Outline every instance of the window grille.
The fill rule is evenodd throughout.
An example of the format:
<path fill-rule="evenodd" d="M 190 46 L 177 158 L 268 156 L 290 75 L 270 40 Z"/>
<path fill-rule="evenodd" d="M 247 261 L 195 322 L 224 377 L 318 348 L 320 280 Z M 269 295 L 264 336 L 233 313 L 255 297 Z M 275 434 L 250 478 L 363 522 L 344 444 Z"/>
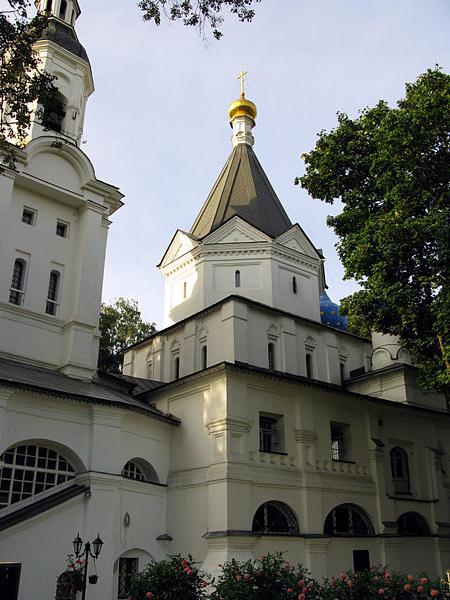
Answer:
<path fill-rule="evenodd" d="M 5 462 L 4 466 L 0 471 L 0 508 L 3 508 L 49 489 L 65 482 L 75 477 L 75 469 L 65 457 L 57 452 L 45 446 L 24 445 L 14 447 L 6 451 L 0 457 Z"/>
<path fill-rule="evenodd" d="M 137 463 L 133 461 L 128 461 L 124 467 L 122 471 L 122 476 L 126 478 L 135 480 L 140 481 L 144 481 L 146 480 L 145 476 L 143 472 Z"/>
<path fill-rule="evenodd" d="M 345 460 L 345 445 L 344 426 L 338 424 L 332 423 L 330 424 L 331 438 L 331 450 L 332 460 L 339 461 Z"/>
<path fill-rule="evenodd" d="M 119 561 L 118 588 L 118 600 L 128 599 L 129 593 L 130 588 L 133 577 L 137 574 L 138 570 L 138 558 L 120 558 Z"/>
<path fill-rule="evenodd" d="M 14 262 L 14 266 L 10 289 L 9 302 L 18 306 L 22 305 L 23 301 L 24 292 L 23 291 L 24 282 L 25 266 L 25 261 L 18 259 Z"/>
<path fill-rule="evenodd" d="M 279 451 L 279 433 L 277 429 L 277 419 L 272 417 L 260 416 L 259 422 L 260 438 L 260 451 L 270 453 Z"/>
<path fill-rule="evenodd" d="M 409 475 L 408 460 L 406 452 L 401 447 L 396 447 L 391 450 L 390 456 L 391 462 L 391 471 L 394 490 L 394 494 L 411 494 L 410 479 Z"/>
<path fill-rule="evenodd" d="M 325 535 L 334 536 L 344 535 L 349 536 L 370 536 L 374 535 L 374 530 L 369 517 L 364 510 L 357 506 L 352 504 L 343 504 L 334 508 L 328 515 L 325 521 L 324 530 Z"/>
<path fill-rule="evenodd" d="M 252 525 L 252 531 L 268 534 L 299 534 L 299 528 L 297 520 L 294 514 L 289 507 L 280 502 L 266 502 L 258 508 L 255 514 Z"/>
<path fill-rule="evenodd" d="M 55 315 L 57 310 L 58 302 L 57 303 L 59 288 L 59 282 L 60 276 L 57 271 L 52 271 L 50 274 L 48 292 L 46 306 L 46 313 L 50 315 Z"/>
<path fill-rule="evenodd" d="M 409 535 L 413 536 L 430 535 L 430 530 L 428 524 L 425 519 L 421 514 L 412 511 L 403 514 L 398 518 L 397 523 L 397 531 L 398 535 Z"/>

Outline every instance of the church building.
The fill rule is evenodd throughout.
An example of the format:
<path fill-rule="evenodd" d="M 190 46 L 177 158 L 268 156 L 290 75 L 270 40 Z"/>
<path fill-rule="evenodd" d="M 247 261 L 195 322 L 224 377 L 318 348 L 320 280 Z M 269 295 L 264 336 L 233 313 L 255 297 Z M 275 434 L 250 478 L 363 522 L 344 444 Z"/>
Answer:
<path fill-rule="evenodd" d="M 176 230 L 159 264 L 165 287 L 165 328 L 126 350 L 121 375 L 96 372 L 99 340 L 98 324 L 107 235 L 111 217 L 119 219 L 123 196 L 115 185 L 98 180 L 92 164 L 80 146 L 87 100 L 94 89 L 91 64 L 75 30 L 80 8 L 77 0 L 36 0 L 37 9 L 49 12 L 49 26 L 35 47 L 46 70 L 57 77 L 58 99 L 50 112 L 35 113 L 25 147 L 17 150 L 15 171 L 4 166 L 0 178 L 0 583 L 8 600 L 48 599 L 73 600 L 77 597 L 67 584 L 66 561 L 77 533 L 85 543 L 100 536 L 104 544 L 97 560 L 90 558 L 88 591 L 90 600 L 127 599 L 130 578 L 150 560 L 177 553 L 192 555 L 208 572 L 216 573 L 221 562 L 283 551 L 288 560 L 304 564 L 317 578 L 381 563 L 410 572 L 441 574 L 450 564 L 450 418 L 444 397 L 419 390 L 408 352 L 393 337 L 374 333 L 371 340 L 354 335 L 327 294 L 324 256 L 300 226 L 289 218 L 253 150 L 257 109 L 244 92 L 229 106 L 232 151 L 189 231 Z"/>

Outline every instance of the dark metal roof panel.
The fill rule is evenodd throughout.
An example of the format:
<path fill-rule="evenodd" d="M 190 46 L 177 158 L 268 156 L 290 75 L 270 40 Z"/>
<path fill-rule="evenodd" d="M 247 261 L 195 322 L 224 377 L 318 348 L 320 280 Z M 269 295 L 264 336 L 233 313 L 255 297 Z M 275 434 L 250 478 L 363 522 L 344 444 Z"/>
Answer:
<path fill-rule="evenodd" d="M 271 237 L 276 237 L 290 228 L 292 224 L 251 147 L 246 144 L 239 144 L 232 151 L 197 218 L 189 232 L 193 235 L 202 238 L 234 216 L 238 215 Z"/>
<path fill-rule="evenodd" d="M 46 29 L 41 36 L 42 39 L 51 41 L 68 51 L 82 59 L 89 64 L 89 59 L 86 51 L 79 41 L 73 28 L 58 20 L 51 18 Z"/>

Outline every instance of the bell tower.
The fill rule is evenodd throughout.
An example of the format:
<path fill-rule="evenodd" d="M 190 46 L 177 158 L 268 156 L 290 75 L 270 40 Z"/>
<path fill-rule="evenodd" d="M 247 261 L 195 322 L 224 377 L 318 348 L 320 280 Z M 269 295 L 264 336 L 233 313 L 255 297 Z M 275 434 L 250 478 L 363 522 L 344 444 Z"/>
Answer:
<path fill-rule="evenodd" d="M 34 47 L 40 59 L 42 69 L 56 77 L 54 84 L 57 89 L 57 93 L 41 115 L 38 111 L 38 103 L 34 108 L 34 113 L 27 142 L 42 135 L 55 135 L 62 137 L 66 140 L 79 145 L 82 137 L 86 104 L 87 100 L 94 90 L 94 83 L 90 63 L 86 51 L 79 41 L 75 29 L 75 24 L 81 12 L 78 0 L 36 0 L 35 4 L 38 11 L 48 15 L 49 19 L 48 26 Z"/>

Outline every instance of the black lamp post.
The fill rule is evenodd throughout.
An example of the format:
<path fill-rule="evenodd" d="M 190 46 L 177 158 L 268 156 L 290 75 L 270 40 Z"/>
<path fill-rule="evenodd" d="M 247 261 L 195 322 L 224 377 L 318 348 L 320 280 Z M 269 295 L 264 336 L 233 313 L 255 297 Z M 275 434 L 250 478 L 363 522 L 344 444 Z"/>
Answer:
<path fill-rule="evenodd" d="M 83 541 L 78 533 L 76 537 L 73 541 L 73 546 L 76 557 L 84 556 L 84 561 L 82 585 L 82 600 L 85 600 L 86 595 L 87 573 L 89 556 L 95 559 L 97 559 L 102 549 L 103 543 L 98 534 L 96 539 L 92 543 L 86 542 L 83 550 Z M 91 550 L 92 546 L 93 553 Z"/>

